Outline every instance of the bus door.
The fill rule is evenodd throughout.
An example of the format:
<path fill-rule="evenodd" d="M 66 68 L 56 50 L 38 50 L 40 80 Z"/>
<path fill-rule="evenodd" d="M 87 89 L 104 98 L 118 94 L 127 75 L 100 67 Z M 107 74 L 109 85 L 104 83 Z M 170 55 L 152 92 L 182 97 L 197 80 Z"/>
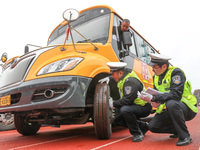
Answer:
<path fill-rule="evenodd" d="M 119 60 L 123 62 L 126 62 L 128 66 L 127 67 L 134 70 L 138 76 L 142 81 L 147 89 L 147 87 L 153 87 L 153 77 L 152 79 L 153 73 L 151 67 L 149 66 L 148 65 L 150 61 L 150 56 L 147 54 L 151 53 L 155 53 L 155 50 L 141 37 L 131 28 L 129 28 L 128 32 L 130 32 L 132 36 L 131 35 L 132 45 L 128 47 L 126 47 L 124 46 L 122 38 L 120 36 L 120 25 L 122 21 L 117 15 L 114 15 L 113 29 L 112 40 L 112 46 Z"/>
<path fill-rule="evenodd" d="M 122 34 L 120 26 L 122 22 L 122 19 L 120 18 L 116 15 L 114 15 L 113 29 L 112 38 L 112 46 L 119 60 L 119 61 L 124 62 L 129 62 L 128 65 L 129 68 L 133 68 L 134 60 L 134 59 L 129 56 L 129 49 L 133 49 L 134 52 L 135 47 L 134 43 L 132 40 L 133 45 L 128 48 L 125 47 L 123 43 L 122 36 Z"/>

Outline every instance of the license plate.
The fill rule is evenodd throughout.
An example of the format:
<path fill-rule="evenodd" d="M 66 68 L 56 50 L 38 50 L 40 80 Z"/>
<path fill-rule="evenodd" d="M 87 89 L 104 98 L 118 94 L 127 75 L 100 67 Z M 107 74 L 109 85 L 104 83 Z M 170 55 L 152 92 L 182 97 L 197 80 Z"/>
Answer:
<path fill-rule="evenodd" d="M 9 95 L 5 96 L 0 98 L 0 106 L 4 106 L 11 105 L 11 96 Z"/>

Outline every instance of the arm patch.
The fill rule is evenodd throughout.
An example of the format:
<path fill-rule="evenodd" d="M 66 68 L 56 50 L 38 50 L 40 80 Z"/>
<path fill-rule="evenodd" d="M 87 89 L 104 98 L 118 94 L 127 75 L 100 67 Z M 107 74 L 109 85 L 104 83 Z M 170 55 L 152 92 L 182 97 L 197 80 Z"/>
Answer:
<path fill-rule="evenodd" d="M 131 86 L 127 86 L 123 89 L 125 89 L 125 94 L 127 95 L 131 94 L 132 90 L 132 87 Z"/>
<path fill-rule="evenodd" d="M 172 77 L 173 83 L 177 84 L 177 85 L 181 83 L 181 76 L 180 75 L 176 75 Z"/>

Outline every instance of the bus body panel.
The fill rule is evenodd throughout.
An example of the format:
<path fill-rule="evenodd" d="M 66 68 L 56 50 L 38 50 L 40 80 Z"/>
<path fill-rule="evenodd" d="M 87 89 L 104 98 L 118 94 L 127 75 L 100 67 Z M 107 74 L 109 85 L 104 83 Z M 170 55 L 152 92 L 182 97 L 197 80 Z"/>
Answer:
<path fill-rule="evenodd" d="M 85 101 L 87 89 L 92 79 L 78 76 L 58 76 L 56 77 L 50 77 L 23 82 L 21 85 L 2 91 L 2 92 L 12 96 L 11 97 L 12 105 L 3 107 L 0 110 L 0 112 L 4 112 L 4 111 L 16 113 L 14 112 L 20 112 L 41 109 L 47 109 L 64 108 L 85 107 L 86 105 Z M 46 98 L 44 95 L 44 91 L 50 89 L 48 90 L 52 89 L 59 93 L 55 93 L 55 96 L 51 98 Z"/>
<path fill-rule="evenodd" d="M 31 68 L 25 80 L 26 81 L 41 78 L 55 76 L 72 75 L 83 76 L 92 78 L 101 72 L 109 73 L 109 68 L 106 64 L 107 62 L 112 61 L 118 61 L 118 60 L 110 45 L 109 44 L 102 46 L 98 46 L 99 50 L 95 52 L 92 46 L 85 45 L 87 46 L 76 46 L 77 50 L 81 50 L 87 53 L 79 53 L 75 52 L 69 49 L 73 47 L 74 46 L 68 46 L 67 50 L 65 51 L 60 51 L 60 47 L 56 47 L 56 48 L 45 52 L 40 55 L 35 62 Z M 78 57 L 83 58 L 83 61 L 78 64 L 74 69 L 67 71 L 60 72 L 43 75 L 37 76 L 37 74 L 41 68 L 53 62 L 55 62 L 59 60 L 68 58 L 72 58 L 74 57 Z"/>

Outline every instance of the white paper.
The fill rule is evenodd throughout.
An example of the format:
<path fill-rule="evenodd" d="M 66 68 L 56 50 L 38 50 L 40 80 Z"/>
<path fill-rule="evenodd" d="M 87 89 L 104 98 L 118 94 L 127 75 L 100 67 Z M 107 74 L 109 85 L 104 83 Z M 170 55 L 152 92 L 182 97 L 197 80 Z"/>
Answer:
<path fill-rule="evenodd" d="M 149 87 L 148 87 L 146 91 L 145 92 L 150 94 L 153 95 L 162 94 L 162 92 L 156 90 Z"/>

